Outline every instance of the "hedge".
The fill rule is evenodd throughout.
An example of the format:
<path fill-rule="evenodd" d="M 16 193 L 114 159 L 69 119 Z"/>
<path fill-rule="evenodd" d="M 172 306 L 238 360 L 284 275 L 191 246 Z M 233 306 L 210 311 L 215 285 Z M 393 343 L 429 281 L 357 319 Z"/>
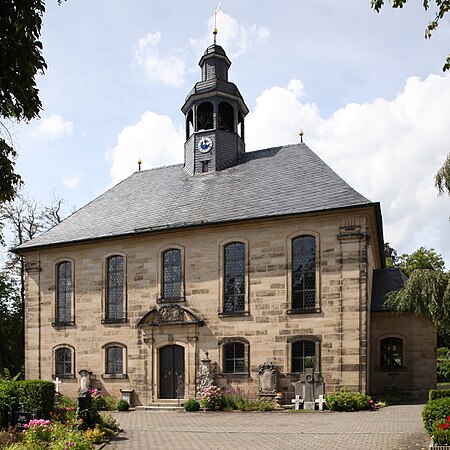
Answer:
<path fill-rule="evenodd" d="M 450 389 L 431 389 L 429 392 L 429 401 L 432 401 L 437 399 L 440 398 L 450 397 Z"/>
<path fill-rule="evenodd" d="M 4 380 L 0 380 L 0 427 L 7 427 L 7 419 L 8 409 L 11 408 L 17 411 L 28 411 L 37 410 L 42 417 L 48 417 L 49 413 L 53 410 L 55 394 L 55 385 L 52 381 L 34 380 L 10 381 Z"/>
<path fill-rule="evenodd" d="M 443 397 L 428 402 L 423 409 L 422 414 L 424 426 L 429 435 L 431 435 L 435 429 L 436 425 L 440 422 L 444 422 L 449 415 L 450 411 L 450 397 Z"/>

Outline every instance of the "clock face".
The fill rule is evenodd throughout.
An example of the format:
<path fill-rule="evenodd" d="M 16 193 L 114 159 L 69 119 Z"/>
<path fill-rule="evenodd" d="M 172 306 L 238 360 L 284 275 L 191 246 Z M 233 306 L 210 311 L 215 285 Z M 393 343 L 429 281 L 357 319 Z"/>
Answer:
<path fill-rule="evenodd" d="M 202 153 L 206 153 L 210 151 L 212 149 L 213 145 L 212 139 L 208 137 L 202 137 L 198 143 L 198 150 Z"/>

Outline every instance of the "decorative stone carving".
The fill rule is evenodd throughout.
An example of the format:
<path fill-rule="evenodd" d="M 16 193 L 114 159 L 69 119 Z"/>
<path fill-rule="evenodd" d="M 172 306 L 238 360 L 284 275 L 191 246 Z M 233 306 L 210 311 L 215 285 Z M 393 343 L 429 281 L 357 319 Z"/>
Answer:
<path fill-rule="evenodd" d="M 166 305 L 161 307 L 158 311 L 158 323 L 182 322 L 185 321 L 183 308 L 178 305 Z"/>
<path fill-rule="evenodd" d="M 277 391 L 278 373 L 277 367 L 272 363 L 267 362 L 259 366 L 258 374 L 259 372 L 259 395 L 276 395 Z"/>
<path fill-rule="evenodd" d="M 199 396 L 204 389 L 213 385 L 214 382 L 213 377 L 213 372 L 211 364 L 211 361 L 208 356 L 209 356 L 208 352 L 205 352 L 206 358 L 201 360 L 201 363 L 197 375 L 196 386 L 197 384 L 197 396 Z"/>
<path fill-rule="evenodd" d="M 81 378 L 80 381 L 80 389 L 82 390 L 86 390 L 90 388 L 91 384 L 91 378 L 92 372 L 85 369 L 83 369 L 78 372 Z"/>

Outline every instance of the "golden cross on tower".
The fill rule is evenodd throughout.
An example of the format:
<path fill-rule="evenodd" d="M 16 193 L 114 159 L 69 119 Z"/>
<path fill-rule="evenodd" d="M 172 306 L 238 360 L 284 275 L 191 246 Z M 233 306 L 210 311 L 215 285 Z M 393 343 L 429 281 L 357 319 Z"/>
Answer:
<path fill-rule="evenodd" d="M 217 14 L 220 8 L 220 0 L 216 7 L 214 11 L 214 28 L 213 32 L 214 38 L 214 45 L 216 45 L 216 39 L 218 31 L 217 28 Z"/>

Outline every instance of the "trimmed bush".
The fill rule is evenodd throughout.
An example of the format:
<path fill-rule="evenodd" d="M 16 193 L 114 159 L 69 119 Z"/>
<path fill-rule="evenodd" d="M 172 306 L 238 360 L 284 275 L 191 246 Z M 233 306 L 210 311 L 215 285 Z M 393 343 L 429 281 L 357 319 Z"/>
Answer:
<path fill-rule="evenodd" d="M 444 423 L 448 415 L 450 415 L 450 397 L 444 397 L 442 398 L 437 398 L 436 400 L 430 401 L 426 404 L 422 412 L 424 426 L 428 434 L 431 435 L 438 423 Z"/>
<path fill-rule="evenodd" d="M 199 411 L 200 407 L 200 403 L 197 400 L 193 399 L 188 399 L 184 404 L 184 410 L 187 411 Z"/>
<path fill-rule="evenodd" d="M 326 405 L 329 410 L 338 411 L 356 411 L 368 409 L 371 407 L 369 402 L 370 398 L 368 395 L 358 392 L 351 391 L 345 390 L 341 390 L 341 391 L 331 394 L 326 395 L 324 400 Z"/>
<path fill-rule="evenodd" d="M 437 399 L 440 398 L 450 397 L 450 389 L 431 389 L 429 392 L 429 401 L 432 401 Z"/>
<path fill-rule="evenodd" d="M 116 406 L 118 411 L 128 411 L 130 407 L 129 403 L 125 400 L 122 399 L 118 401 Z"/>
<path fill-rule="evenodd" d="M 16 381 L 2 380 L 0 383 L 0 427 L 7 427 L 7 414 L 10 407 L 14 410 L 30 411 L 37 410 L 41 416 L 48 417 L 50 412 L 53 410 L 55 394 L 55 385 L 52 381 L 34 380 L 28 380 Z"/>

